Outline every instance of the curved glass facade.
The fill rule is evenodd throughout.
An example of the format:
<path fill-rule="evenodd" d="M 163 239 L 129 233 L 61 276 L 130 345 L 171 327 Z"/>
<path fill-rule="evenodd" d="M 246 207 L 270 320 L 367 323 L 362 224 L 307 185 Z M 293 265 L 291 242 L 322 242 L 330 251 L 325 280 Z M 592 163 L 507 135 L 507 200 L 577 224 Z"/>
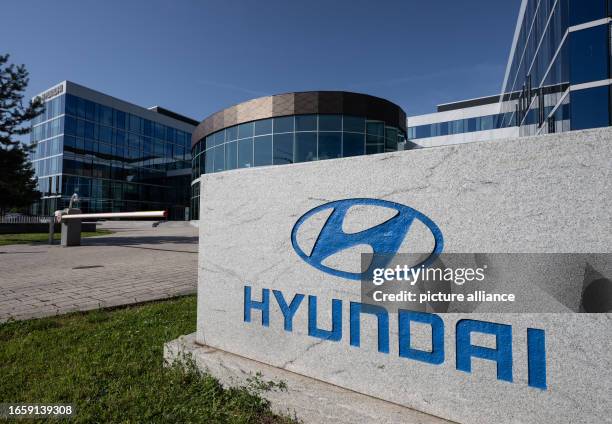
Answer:
<path fill-rule="evenodd" d="M 278 165 L 388 152 L 404 149 L 405 135 L 401 129 L 387 125 L 381 121 L 369 120 L 363 117 L 334 114 L 311 114 L 309 115 L 292 115 L 253 121 L 226 128 L 211 134 L 202 139 L 192 147 L 192 180 L 197 180 L 201 174 L 259 166 Z M 199 184 L 192 181 L 191 219 L 199 219 Z"/>

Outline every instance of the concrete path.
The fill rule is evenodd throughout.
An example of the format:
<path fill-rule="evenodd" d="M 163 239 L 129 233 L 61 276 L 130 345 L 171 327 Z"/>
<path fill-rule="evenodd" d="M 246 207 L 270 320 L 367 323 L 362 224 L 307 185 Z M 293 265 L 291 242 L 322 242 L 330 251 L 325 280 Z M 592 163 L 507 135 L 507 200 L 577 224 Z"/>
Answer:
<path fill-rule="evenodd" d="M 11 318 L 18 320 L 121 305 L 166 298 L 196 292 L 197 282 L 197 258 L 198 240 L 197 229 L 184 222 L 169 222 L 153 228 L 150 222 L 115 222 L 105 222 L 99 227 L 115 231 L 112 235 L 82 239 L 82 246 L 66 248 L 39 244 L 0 246 L 0 323 Z"/>

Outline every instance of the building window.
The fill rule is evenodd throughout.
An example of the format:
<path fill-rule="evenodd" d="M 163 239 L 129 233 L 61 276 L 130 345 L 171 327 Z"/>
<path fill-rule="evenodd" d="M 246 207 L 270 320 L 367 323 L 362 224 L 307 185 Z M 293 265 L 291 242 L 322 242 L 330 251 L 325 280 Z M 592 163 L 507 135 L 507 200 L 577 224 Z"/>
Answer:
<path fill-rule="evenodd" d="M 294 131 L 294 116 L 290 116 L 286 117 L 274 118 L 274 133 L 286 133 Z"/>
<path fill-rule="evenodd" d="M 342 133 L 336 132 L 319 132 L 319 139 L 318 158 L 321 160 L 326 159 L 341 158 L 341 149 Z"/>
<path fill-rule="evenodd" d="M 253 139 L 251 138 L 244 139 L 238 140 L 238 167 L 241 168 L 249 167 L 253 166 Z"/>
<path fill-rule="evenodd" d="M 265 135 L 267 136 L 254 137 L 254 166 L 263 166 L 272 164 L 272 135 Z"/>
<path fill-rule="evenodd" d="M 300 162 L 313 161 L 317 159 L 317 132 L 298 132 L 295 136 L 295 145 L 294 149 L 295 155 L 295 162 Z M 315 128 L 316 126 L 316 120 L 315 122 Z"/>
<path fill-rule="evenodd" d="M 295 123 L 296 131 L 317 131 L 317 115 L 299 115 L 295 117 Z"/>
<path fill-rule="evenodd" d="M 342 115 L 319 115 L 319 131 L 342 131 Z"/>
<path fill-rule="evenodd" d="M 343 157 L 346 157 L 362 155 L 365 153 L 365 134 L 351 133 L 343 132 Z"/>
<path fill-rule="evenodd" d="M 274 135 L 273 150 L 273 164 L 277 165 L 293 163 L 293 141 L 294 136 L 293 133 Z"/>
<path fill-rule="evenodd" d="M 609 54 L 608 49 L 609 42 L 608 37 L 608 25 L 598 26 L 570 33 L 570 84 L 578 84 L 593 81 L 603 80 L 608 78 L 608 58 Z"/>
<path fill-rule="evenodd" d="M 570 121 L 572 130 L 602 127 L 610 125 L 609 96 L 609 86 L 603 86 L 589 89 L 572 91 L 570 94 Z"/>
<path fill-rule="evenodd" d="M 265 120 L 256 121 L 255 124 L 255 136 L 271 134 L 272 132 L 272 119 L 263 119 Z"/>
<path fill-rule="evenodd" d="M 570 26 L 576 25 L 596 20 L 606 17 L 606 1 L 598 0 L 569 0 L 569 14 Z"/>

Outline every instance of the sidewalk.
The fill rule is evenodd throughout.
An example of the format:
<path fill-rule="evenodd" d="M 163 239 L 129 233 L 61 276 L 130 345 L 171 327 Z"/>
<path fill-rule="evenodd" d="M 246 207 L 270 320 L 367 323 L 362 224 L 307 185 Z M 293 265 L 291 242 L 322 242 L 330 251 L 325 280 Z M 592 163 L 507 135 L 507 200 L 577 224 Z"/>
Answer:
<path fill-rule="evenodd" d="M 184 222 L 169 222 L 153 228 L 150 222 L 110 222 L 98 226 L 116 232 L 110 235 L 82 239 L 82 246 L 66 248 L 55 245 L 40 244 L 0 246 L 0 322 L 13 318 L 17 320 L 47 316 L 167 298 L 179 295 L 195 293 L 197 285 L 197 260 L 198 238 L 197 229 Z"/>

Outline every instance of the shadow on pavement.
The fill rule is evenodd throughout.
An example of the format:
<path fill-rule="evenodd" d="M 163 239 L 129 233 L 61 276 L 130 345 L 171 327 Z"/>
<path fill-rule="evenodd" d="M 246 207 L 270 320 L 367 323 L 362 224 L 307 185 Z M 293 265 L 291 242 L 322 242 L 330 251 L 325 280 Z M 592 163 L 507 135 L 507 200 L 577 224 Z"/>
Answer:
<path fill-rule="evenodd" d="M 198 245 L 198 236 L 161 236 L 140 236 L 136 237 L 128 236 L 123 237 L 111 236 L 107 236 L 82 238 L 81 243 L 82 246 L 120 246 L 155 245 L 179 244 Z M 174 250 L 172 249 L 158 249 L 161 250 Z"/>

